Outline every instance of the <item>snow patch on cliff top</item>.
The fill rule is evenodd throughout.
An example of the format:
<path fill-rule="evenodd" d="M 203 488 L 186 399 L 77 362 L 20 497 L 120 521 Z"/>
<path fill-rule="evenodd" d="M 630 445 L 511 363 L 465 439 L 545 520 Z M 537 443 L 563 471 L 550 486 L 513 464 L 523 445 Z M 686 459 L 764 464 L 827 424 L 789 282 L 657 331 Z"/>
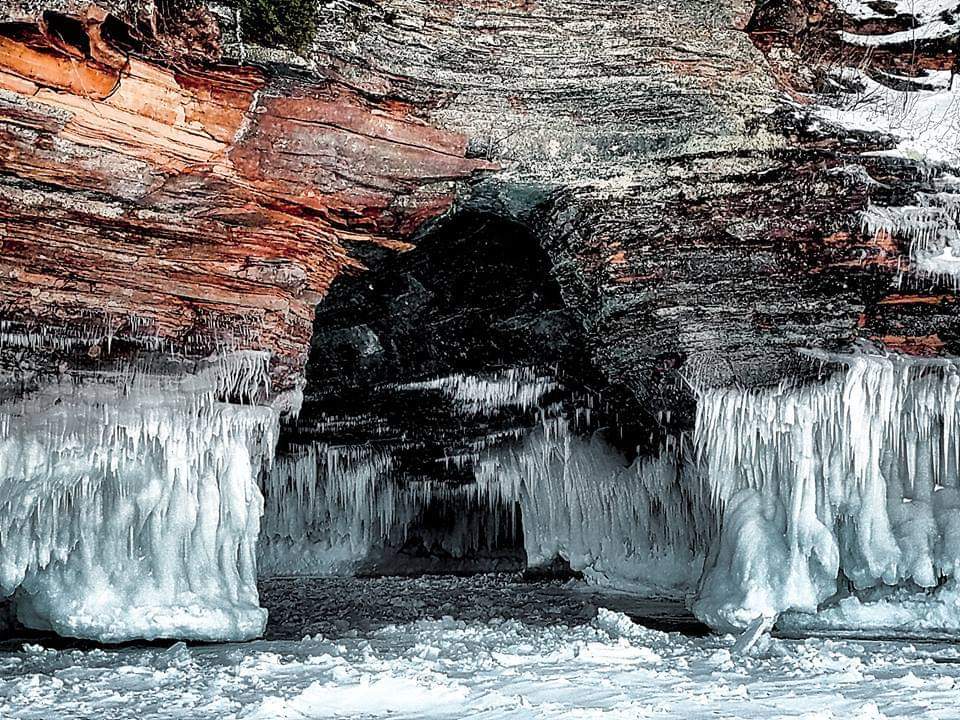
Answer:
<path fill-rule="evenodd" d="M 893 6 L 893 15 L 910 15 L 914 17 L 920 22 L 928 22 L 939 17 L 946 11 L 955 11 L 960 10 L 960 4 L 955 0 L 896 0 L 884 4 Z M 851 17 L 864 20 L 889 18 L 890 14 L 881 13 L 875 7 L 879 4 L 874 0 L 838 0 L 837 5 L 839 9 Z"/>
<path fill-rule="evenodd" d="M 859 93 L 841 96 L 836 105 L 816 107 L 814 117 L 847 130 L 877 133 L 893 137 L 897 142 L 896 149 L 879 153 L 912 160 L 960 166 L 960 86 L 950 84 L 950 73 L 944 72 L 931 76 L 926 80 L 935 89 L 896 90 L 875 81 L 859 70 L 845 69 L 837 74 L 841 82 L 855 84 L 863 89 Z"/>

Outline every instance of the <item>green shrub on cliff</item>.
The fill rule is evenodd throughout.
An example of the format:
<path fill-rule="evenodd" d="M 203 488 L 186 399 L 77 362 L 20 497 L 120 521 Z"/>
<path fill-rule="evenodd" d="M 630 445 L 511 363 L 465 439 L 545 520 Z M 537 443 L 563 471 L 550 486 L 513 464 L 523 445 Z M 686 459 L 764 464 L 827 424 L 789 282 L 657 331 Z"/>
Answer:
<path fill-rule="evenodd" d="M 241 28 L 244 40 L 268 47 L 283 47 L 302 53 L 308 49 L 315 34 L 319 15 L 319 0 L 232 0 L 230 4 L 240 12 Z"/>

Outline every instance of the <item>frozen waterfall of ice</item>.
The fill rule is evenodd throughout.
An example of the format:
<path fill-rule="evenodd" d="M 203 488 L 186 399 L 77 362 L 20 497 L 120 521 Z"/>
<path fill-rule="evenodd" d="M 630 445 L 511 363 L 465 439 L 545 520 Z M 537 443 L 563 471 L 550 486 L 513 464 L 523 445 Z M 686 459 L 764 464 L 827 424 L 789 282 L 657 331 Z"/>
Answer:
<path fill-rule="evenodd" d="M 869 602 L 869 591 L 911 587 L 955 593 L 960 560 L 960 365 L 946 361 L 921 361 L 863 354 L 842 358 L 848 369 L 819 384 L 758 389 L 720 388 L 703 391 L 698 404 L 696 442 L 720 521 L 720 536 L 711 549 L 694 607 L 695 614 L 717 629 L 742 629 L 758 617 L 775 617 L 787 610 L 813 613 L 827 603 L 815 622 L 847 609 L 862 611 L 860 597 Z"/>
<path fill-rule="evenodd" d="M 264 378 L 265 359 L 244 353 L 214 362 L 200 374 L 175 379 L 143 374 L 82 382 L 65 379 L 0 408 L 0 590 L 13 596 L 19 620 L 29 627 L 109 642 L 140 638 L 172 637 L 211 640 L 241 640 L 258 636 L 264 628 L 267 612 L 259 607 L 256 584 L 255 547 L 263 504 L 256 477 L 272 458 L 279 424 L 278 412 L 268 407 L 224 403 L 217 399 L 220 392 L 250 397 Z"/>

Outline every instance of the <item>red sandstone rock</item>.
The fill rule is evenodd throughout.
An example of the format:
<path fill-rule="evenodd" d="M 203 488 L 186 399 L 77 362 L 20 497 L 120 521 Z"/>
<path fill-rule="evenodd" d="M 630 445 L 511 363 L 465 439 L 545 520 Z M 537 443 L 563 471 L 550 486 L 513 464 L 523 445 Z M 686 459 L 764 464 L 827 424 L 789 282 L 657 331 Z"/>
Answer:
<path fill-rule="evenodd" d="M 417 119 L 409 104 L 376 102 L 335 81 L 315 82 L 274 76 L 260 68 L 212 66 L 183 55 L 169 64 L 112 45 L 103 24 L 119 22 L 94 7 L 84 15 L 34 23 L 0 25 L 0 170 L 7 176 L 0 188 L 0 316 L 9 331 L 47 334 L 35 349 L 88 355 L 88 348 L 112 339 L 98 360 L 143 348 L 163 348 L 191 358 L 222 349 L 270 350 L 274 390 L 291 389 L 301 376 L 309 345 L 314 307 L 339 272 L 356 265 L 347 248 L 356 242 L 399 247 L 422 222 L 445 211 L 452 199 L 452 184 L 492 165 L 465 158 L 465 137 L 438 130 Z M 64 22 L 83 36 L 63 32 Z"/>

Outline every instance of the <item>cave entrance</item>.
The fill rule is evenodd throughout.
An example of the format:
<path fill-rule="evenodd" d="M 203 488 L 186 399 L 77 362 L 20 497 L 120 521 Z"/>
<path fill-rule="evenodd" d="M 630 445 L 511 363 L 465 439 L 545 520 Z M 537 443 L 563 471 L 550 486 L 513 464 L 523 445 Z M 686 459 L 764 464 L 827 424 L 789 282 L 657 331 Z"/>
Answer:
<path fill-rule="evenodd" d="M 360 257 L 370 270 L 338 278 L 317 311 L 304 407 L 297 424 L 284 430 L 274 471 L 265 483 L 266 511 L 261 534 L 260 575 L 473 573 L 523 570 L 527 562 L 518 488 L 505 482 L 498 468 L 504 454 L 542 424 L 546 412 L 558 412 L 570 398 L 559 373 L 577 373 L 586 354 L 578 323 L 566 313 L 548 259 L 528 226 L 484 213 L 465 212 L 446 220 L 404 254 L 366 249 Z"/>

